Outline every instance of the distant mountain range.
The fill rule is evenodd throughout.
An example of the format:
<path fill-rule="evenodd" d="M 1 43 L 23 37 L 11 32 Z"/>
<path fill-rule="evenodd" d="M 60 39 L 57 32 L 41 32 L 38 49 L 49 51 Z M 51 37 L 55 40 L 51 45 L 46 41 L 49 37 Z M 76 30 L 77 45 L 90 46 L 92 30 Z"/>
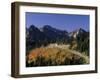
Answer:
<path fill-rule="evenodd" d="M 78 29 L 69 33 L 65 30 L 61 30 L 54 28 L 49 25 L 46 25 L 41 28 L 38 28 L 33 25 L 32 25 L 28 28 L 26 28 L 26 37 L 34 40 L 43 40 L 47 39 L 48 40 L 55 39 L 59 39 L 66 38 L 67 39 L 72 38 L 76 38 L 81 34 L 87 34 L 88 32 L 81 28 Z"/>
<path fill-rule="evenodd" d="M 46 45 L 50 43 L 59 43 L 57 44 L 63 43 L 67 44 L 72 42 L 73 41 L 80 39 L 81 39 L 81 37 L 85 39 L 85 38 L 89 37 L 89 32 L 88 32 L 81 28 L 71 32 L 65 31 L 67 30 L 62 30 L 51 27 L 53 26 L 47 25 L 46 25 L 41 28 L 37 28 L 36 26 L 32 25 L 28 28 L 26 28 L 26 42 L 27 50 L 30 50 L 28 49 L 38 47 L 42 45 Z"/>

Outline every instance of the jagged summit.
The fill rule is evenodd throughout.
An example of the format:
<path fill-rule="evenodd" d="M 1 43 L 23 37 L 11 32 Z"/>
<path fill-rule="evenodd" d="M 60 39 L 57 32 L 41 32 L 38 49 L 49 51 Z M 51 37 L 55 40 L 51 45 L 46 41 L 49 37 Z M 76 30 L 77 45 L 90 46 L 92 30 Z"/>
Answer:
<path fill-rule="evenodd" d="M 38 30 L 38 28 L 34 25 L 32 25 L 27 29 L 31 31 L 34 30 Z"/>
<path fill-rule="evenodd" d="M 41 28 L 44 30 L 48 30 L 56 32 L 60 31 L 59 32 L 64 30 L 57 29 L 49 25 L 45 25 Z"/>
<path fill-rule="evenodd" d="M 81 33 L 86 32 L 84 29 L 80 28 L 77 30 L 77 31 Z"/>
<path fill-rule="evenodd" d="M 76 30 L 69 33 L 69 36 L 75 38 L 79 35 L 82 34 L 87 33 L 84 29 L 80 28 L 78 29 L 76 29 Z"/>

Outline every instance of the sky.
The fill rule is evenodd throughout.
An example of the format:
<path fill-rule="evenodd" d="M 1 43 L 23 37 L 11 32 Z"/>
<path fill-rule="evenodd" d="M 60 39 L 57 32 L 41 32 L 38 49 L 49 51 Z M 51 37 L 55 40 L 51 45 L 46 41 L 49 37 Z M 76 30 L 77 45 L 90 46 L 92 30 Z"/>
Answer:
<path fill-rule="evenodd" d="M 39 28 L 43 27 L 45 25 L 50 25 L 55 28 L 58 29 L 62 30 L 66 30 L 66 31 L 70 32 L 77 29 L 81 28 L 87 31 L 89 31 L 89 15 L 83 15 L 69 14 L 59 14 L 45 13 L 38 13 L 30 12 L 26 12 L 25 16 L 26 18 L 26 27 L 28 28 L 31 26 L 29 25 L 34 25 Z"/>

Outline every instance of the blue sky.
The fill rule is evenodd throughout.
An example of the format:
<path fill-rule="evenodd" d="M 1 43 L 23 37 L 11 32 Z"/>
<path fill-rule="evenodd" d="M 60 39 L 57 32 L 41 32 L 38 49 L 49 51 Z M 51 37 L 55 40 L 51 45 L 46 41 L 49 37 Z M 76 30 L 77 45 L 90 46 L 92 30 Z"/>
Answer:
<path fill-rule="evenodd" d="M 68 14 L 58 14 L 44 13 L 40 13 L 26 12 L 26 16 L 25 14 L 26 18 L 26 27 L 28 28 L 31 26 L 29 25 L 34 25 L 39 28 L 44 26 L 45 25 L 50 25 L 55 28 L 63 30 L 68 30 L 66 31 L 70 32 L 79 28 L 82 28 L 86 30 L 87 31 L 89 31 L 89 15 L 82 15 Z"/>

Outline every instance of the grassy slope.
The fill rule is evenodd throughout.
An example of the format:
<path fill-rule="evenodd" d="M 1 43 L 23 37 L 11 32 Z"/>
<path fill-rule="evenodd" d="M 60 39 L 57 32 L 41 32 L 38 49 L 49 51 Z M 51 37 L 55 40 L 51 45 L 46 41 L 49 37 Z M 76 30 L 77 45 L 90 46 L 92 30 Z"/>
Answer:
<path fill-rule="evenodd" d="M 64 45 L 58 45 L 60 46 L 56 45 L 58 46 L 50 45 L 46 47 L 42 47 L 34 49 L 30 51 L 29 55 L 27 55 L 27 67 L 38 66 L 48 66 L 63 65 L 73 65 L 84 64 L 89 63 L 88 58 L 88 57 L 82 54 L 68 49 L 68 46 Z"/>

